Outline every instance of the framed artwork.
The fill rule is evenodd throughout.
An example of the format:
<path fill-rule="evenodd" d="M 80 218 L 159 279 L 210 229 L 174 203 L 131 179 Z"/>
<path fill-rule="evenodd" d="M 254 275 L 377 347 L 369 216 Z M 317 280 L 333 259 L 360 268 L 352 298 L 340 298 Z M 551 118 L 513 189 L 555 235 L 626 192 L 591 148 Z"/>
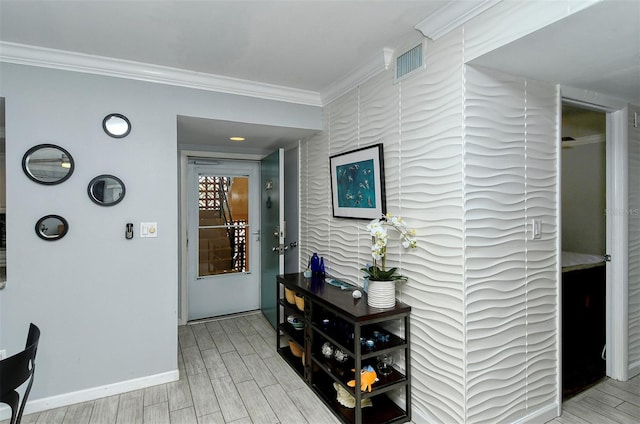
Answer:
<path fill-rule="evenodd" d="M 384 176 L 383 149 L 382 143 L 366 147 L 332 156 L 330 158 L 331 186 L 333 213 L 334 217 L 369 219 L 376 219 L 386 212 L 386 206 Z"/>

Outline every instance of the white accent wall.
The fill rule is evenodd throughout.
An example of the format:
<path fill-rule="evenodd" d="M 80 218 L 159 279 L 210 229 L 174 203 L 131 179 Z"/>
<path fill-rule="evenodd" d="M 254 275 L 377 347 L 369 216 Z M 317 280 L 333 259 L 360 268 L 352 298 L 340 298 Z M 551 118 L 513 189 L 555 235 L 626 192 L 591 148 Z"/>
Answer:
<path fill-rule="evenodd" d="M 381 74 L 326 106 L 324 131 L 301 146 L 301 257 L 316 251 L 323 256 L 331 274 L 361 284 L 361 267 L 370 261 L 370 239 L 365 228 L 368 221 L 332 218 L 328 162 L 331 155 L 380 142 L 384 144 L 387 210 L 406 219 L 417 230 L 418 250 L 403 251 L 395 239 L 390 246 L 388 261 L 410 279 L 399 287 L 398 299 L 412 306 L 412 403 L 415 422 L 512 422 L 522 419 L 556 416 L 558 396 L 558 266 L 556 256 L 558 237 L 558 129 L 559 93 L 555 86 L 474 69 L 464 65 L 465 41 L 463 29 L 427 45 L 427 70 L 394 85 L 392 70 Z M 531 218 L 543 220 L 543 239 L 528 241 L 528 224 Z"/>

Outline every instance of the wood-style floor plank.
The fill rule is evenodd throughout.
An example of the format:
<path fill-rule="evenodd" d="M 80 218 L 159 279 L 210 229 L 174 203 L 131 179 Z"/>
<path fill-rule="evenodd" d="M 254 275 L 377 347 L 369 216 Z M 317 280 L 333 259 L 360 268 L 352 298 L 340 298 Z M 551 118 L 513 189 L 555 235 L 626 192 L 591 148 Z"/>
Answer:
<path fill-rule="evenodd" d="M 193 407 L 185 408 L 170 412 L 170 424 L 198 424 L 195 412 Z"/>
<path fill-rule="evenodd" d="M 231 377 L 222 377 L 211 381 L 224 418 L 227 422 L 236 420 L 248 416 L 248 413 L 233 381 Z"/>
<path fill-rule="evenodd" d="M 98 399 L 95 401 L 90 421 L 89 424 L 114 424 L 116 423 L 118 407 L 119 406 L 120 396 L 116 395 Z"/>
<path fill-rule="evenodd" d="M 197 345 L 200 350 L 205 350 L 210 349 L 215 347 L 213 340 L 209 331 L 204 323 L 200 323 L 195 325 L 191 326 L 196 340 Z"/>
<path fill-rule="evenodd" d="M 263 387 L 275 384 L 277 384 L 277 380 L 265 364 L 258 354 L 252 354 L 254 355 L 249 355 L 242 358 L 249 372 L 253 379 L 259 387 Z"/>
<path fill-rule="evenodd" d="M 211 414 L 219 411 L 220 409 L 217 399 L 214 393 L 209 374 L 205 372 L 206 373 L 197 374 L 188 376 L 194 408 L 197 417 Z"/>
<path fill-rule="evenodd" d="M 170 415 L 169 410 L 168 401 L 164 401 L 166 402 L 157 403 L 144 407 L 143 418 L 143 423 L 147 423 L 170 424 Z"/>
<path fill-rule="evenodd" d="M 167 387 L 164 383 L 160 385 L 154 386 L 144 389 L 144 405 L 145 407 L 153 405 L 160 403 L 168 402 Z"/>
<path fill-rule="evenodd" d="M 94 405 L 95 401 L 90 401 L 72 405 L 68 408 L 67 412 L 63 421 L 63 424 L 88 424 L 90 420 Z"/>
<path fill-rule="evenodd" d="M 227 352 L 228 353 L 221 354 L 223 361 L 231 377 L 236 384 L 244 381 L 251 380 L 252 376 L 246 366 L 239 354 L 235 351 Z"/>
<path fill-rule="evenodd" d="M 307 422 L 300 411 L 287 394 L 281 385 L 277 384 L 263 388 L 262 390 L 272 409 L 276 414 L 281 423 L 305 423 Z"/>
<path fill-rule="evenodd" d="M 62 424 L 67 411 L 69 407 L 62 407 L 60 408 L 53 409 L 40 413 L 40 414 L 35 424 Z"/>
<path fill-rule="evenodd" d="M 236 386 L 252 421 L 255 423 L 268 424 L 274 424 L 278 423 L 278 419 L 272 410 L 267 400 L 254 380 L 238 383 Z"/>
<path fill-rule="evenodd" d="M 144 403 L 142 390 L 137 390 L 139 391 L 130 392 L 120 395 L 120 400 L 116 422 L 116 424 L 142 424 L 143 422 Z"/>
<path fill-rule="evenodd" d="M 340 423 L 304 382 L 275 351 L 275 331 L 261 314 L 252 314 L 182 326 L 178 330 L 179 343 L 178 358 L 179 380 L 140 390 L 46 411 L 25 415 L 22 424 L 233 424 L 258 424 L 267 423 L 292 424 L 333 424 Z M 625 383 L 609 379 L 564 402 L 562 415 L 550 421 L 550 424 L 623 424 L 640 422 L 640 375 Z"/>

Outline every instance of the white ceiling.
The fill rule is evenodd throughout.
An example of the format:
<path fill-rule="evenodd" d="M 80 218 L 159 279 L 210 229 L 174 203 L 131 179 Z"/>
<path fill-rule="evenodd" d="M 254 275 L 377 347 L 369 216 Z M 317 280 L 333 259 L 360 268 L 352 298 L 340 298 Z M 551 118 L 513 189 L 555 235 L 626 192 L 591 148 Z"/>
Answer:
<path fill-rule="evenodd" d="M 315 1 L 311 0 L 281 1 L 164 0 L 160 1 L 120 0 L 98 1 L 40 0 L 0 0 L 0 39 L 11 42 L 122 59 L 318 92 L 323 90 L 392 43 L 412 32 L 415 25 L 450 0 L 407 1 L 403 0 L 369 1 Z"/>
<path fill-rule="evenodd" d="M 401 40 L 419 35 L 415 26 L 441 12 L 443 7 L 462 7 L 458 17 L 464 15 L 477 4 L 495 4 L 497 0 L 346 0 L 232 1 L 210 0 L 91 0 L 81 1 L 59 0 L 0 0 L 0 41 L 67 51 L 150 64 L 322 94 L 388 48 L 394 48 Z M 478 59 L 476 63 L 518 75 L 562 83 L 630 99 L 640 104 L 640 56 L 639 39 L 640 0 L 608 0 L 605 7 L 597 5 Z M 179 142 L 188 145 L 224 146 L 235 151 L 266 151 L 275 146 L 286 146 L 310 133 L 304 131 L 184 117 L 178 117 Z M 244 144 L 229 146 L 227 135 L 241 132 L 248 138 Z"/>
<path fill-rule="evenodd" d="M 609 95 L 633 104 L 640 104 L 640 0 L 607 0 L 578 12 L 477 59 L 472 63 L 497 69 L 507 73 L 555 83 Z"/>

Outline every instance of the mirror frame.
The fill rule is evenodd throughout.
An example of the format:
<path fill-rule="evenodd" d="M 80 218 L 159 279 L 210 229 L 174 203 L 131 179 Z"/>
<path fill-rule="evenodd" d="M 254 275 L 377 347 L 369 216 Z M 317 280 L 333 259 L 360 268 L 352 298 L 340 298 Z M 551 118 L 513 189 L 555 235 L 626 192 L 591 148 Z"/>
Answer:
<path fill-rule="evenodd" d="M 55 185 L 60 184 L 69 179 L 75 170 L 75 163 L 73 158 L 67 150 L 57 145 L 45 143 L 31 147 L 24 155 L 22 161 L 22 169 L 26 176 L 31 180 L 39 184 L 48 185 Z M 68 157 L 70 164 L 69 170 L 65 176 L 55 181 L 43 181 L 35 177 L 30 171 L 28 167 L 28 161 L 30 156 L 37 151 L 45 148 L 50 148 L 59 150 L 60 152 Z"/>
<path fill-rule="evenodd" d="M 123 138 L 129 135 L 131 131 L 132 126 L 130 120 L 125 116 L 121 114 L 117 113 L 113 113 L 106 115 L 102 122 L 102 126 L 105 133 L 111 137 L 116 138 Z M 127 126 L 127 130 L 123 134 L 119 134 L 109 131 L 108 126 L 108 121 L 113 118 L 121 119 L 125 122 Z"/>
<path fill-rule="evenodd" d="M 67 220 L 61 216 L 52 214 L 41 217 L 36 223 L 35 226 L 35 231 L 37 236 L 42 239 L 46 241 L 56 241 L 61 239 L 67 234 L 69 229 L 69 225 Z M 40 227 L 42 223 L 46 220 L 51 218 L 55 218 L 60 220 L 64 226 L 63 232 L 55 236 L 51 236 L 49 237 L 44 234 L 40 231 Z"/>
<path fill-rule="evenodd" d="M 87 187 L 87 193 L 90 199 L 96 204 L 100 206 L 111 206 L 115 205 L 119 203 L 124 199 L 126 192 L 126 188 L 124 182 L 119 178 L 113 175 L 107 174 L 103 174 L 95 177 L 90 181 Z M 117 200 L 109 202 L 99 201 L 94 195 L 92 189 L 95 183 L 105 178 L 110 178 L 115 180 L 119 183 L 122 188 L 122 192 L 120 197 Z"/>

